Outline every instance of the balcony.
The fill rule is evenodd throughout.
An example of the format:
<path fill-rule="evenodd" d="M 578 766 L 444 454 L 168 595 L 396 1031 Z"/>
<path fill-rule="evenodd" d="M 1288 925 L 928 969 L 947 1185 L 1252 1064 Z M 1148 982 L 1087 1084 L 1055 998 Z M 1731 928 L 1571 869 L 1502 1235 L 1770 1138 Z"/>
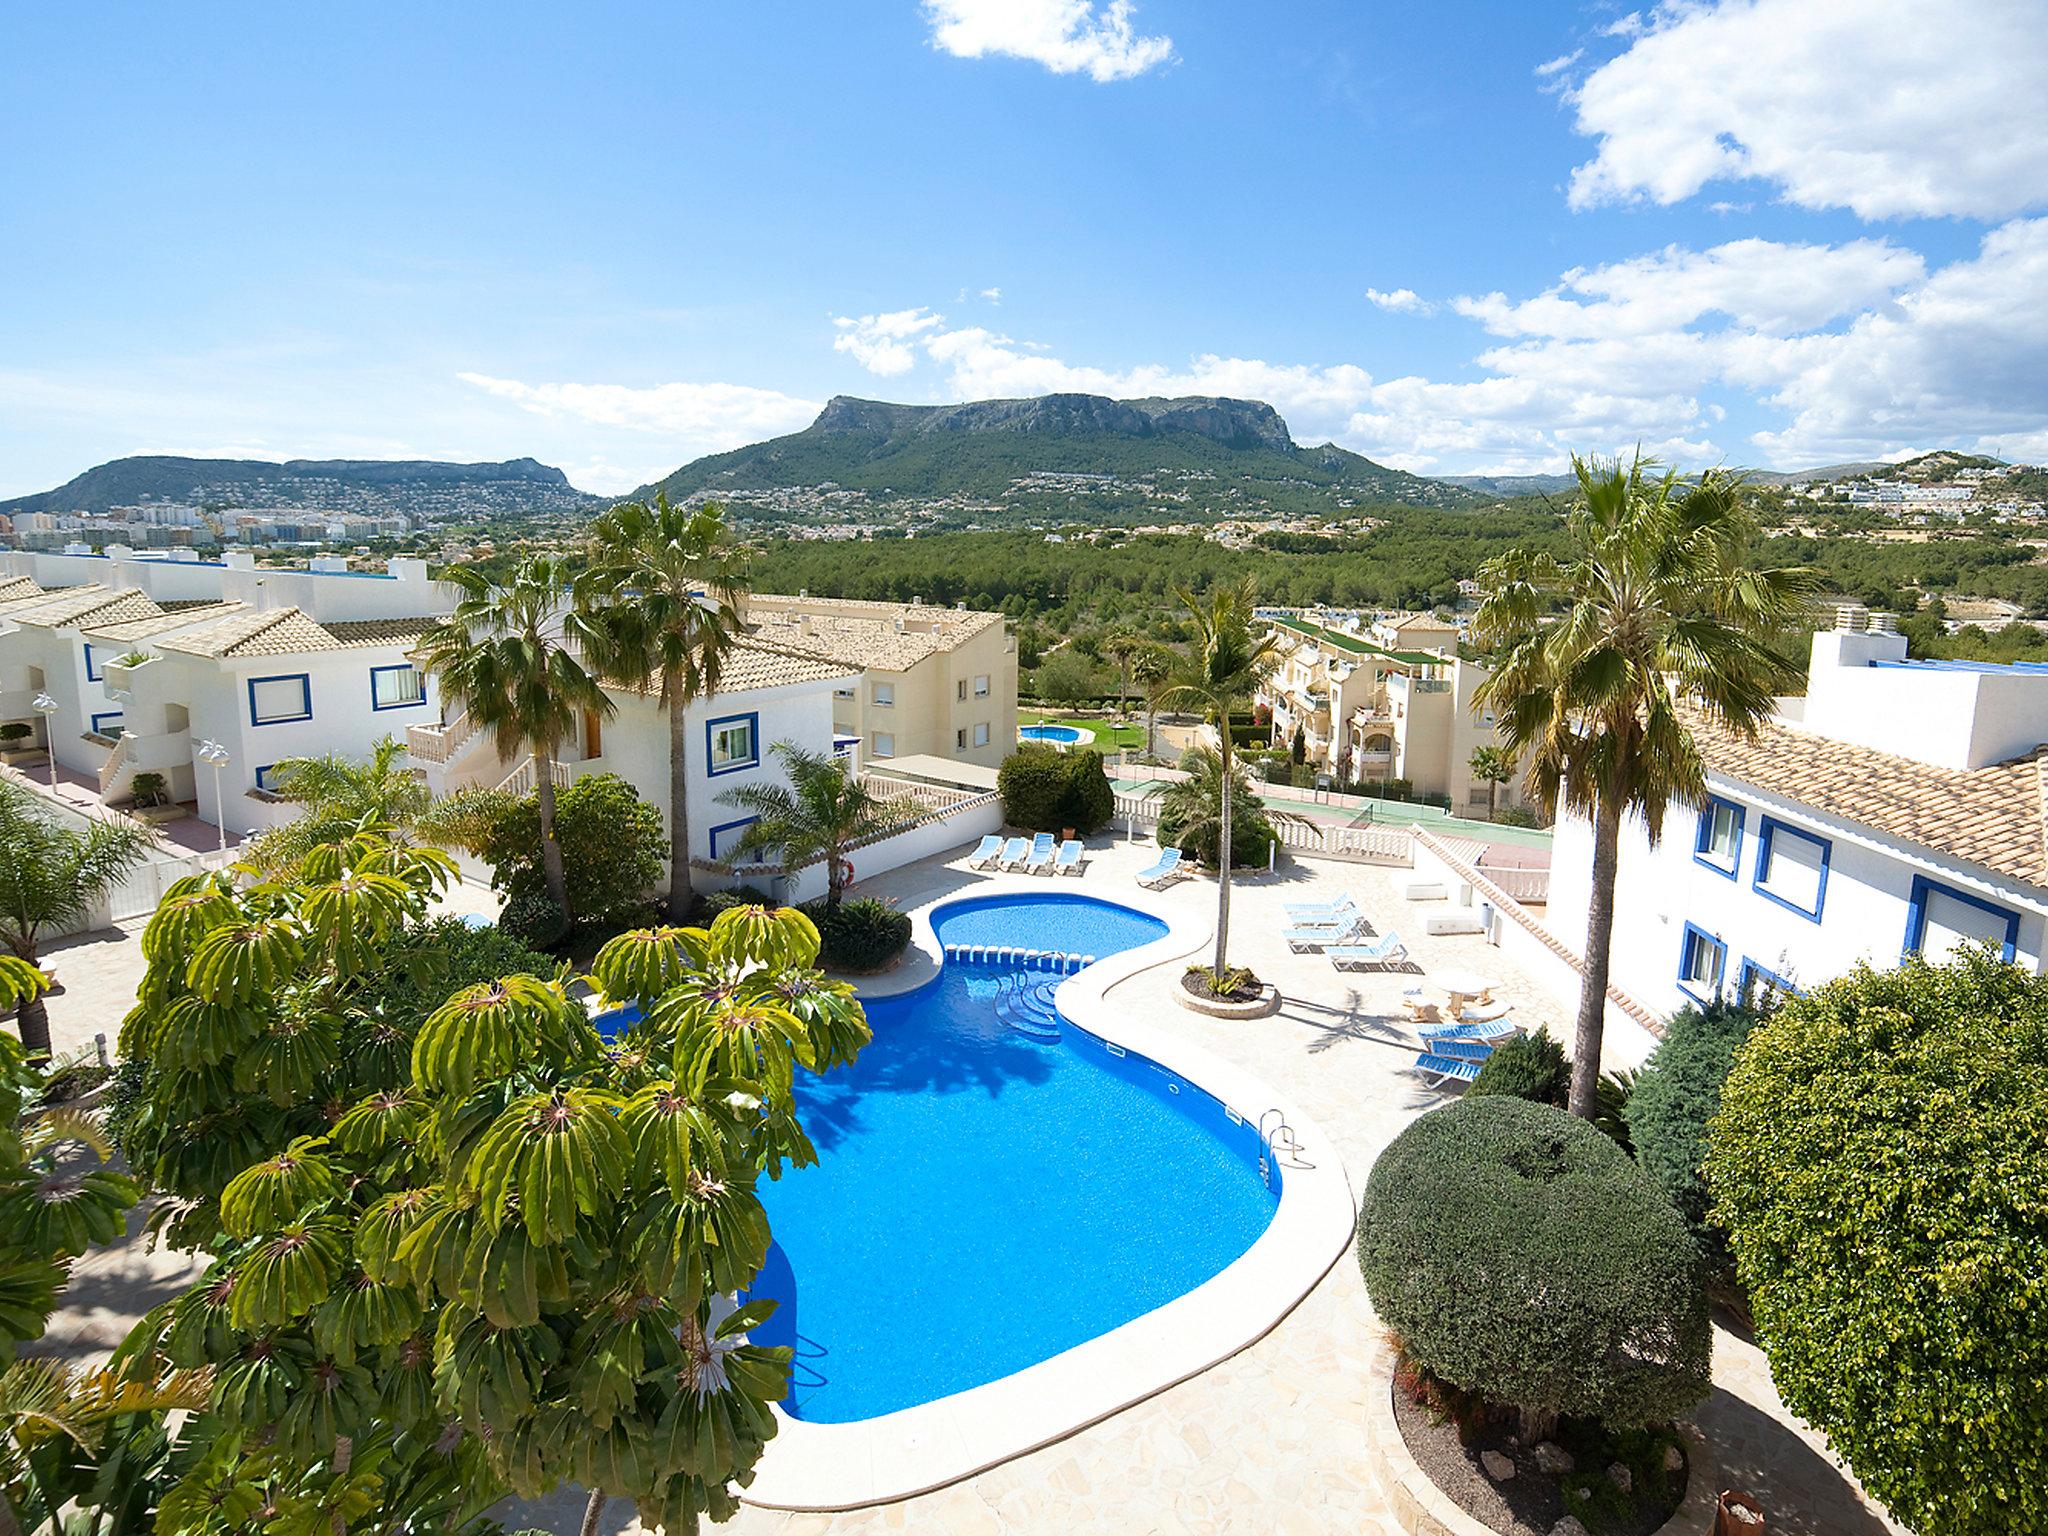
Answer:
<path fill-rule="evenodd" d="M 130 772 L 146 771 L 162 773 L 190 765 L 193 760 L 193 741 L 187 732 L 166 732 L 147 735 L 126 734 L 124 738 L 127 744 L 123 759 L 123 767 Z"/>
<path fill-rule="evenodd" d="M 110 697 L 123 702 L 134 702 L 136 679 L 158 660 L 153 657 L 145 657 L 139 660 L 123 660 L 109 661 L 103 665 L 101 675 L 104 688 Z"/>

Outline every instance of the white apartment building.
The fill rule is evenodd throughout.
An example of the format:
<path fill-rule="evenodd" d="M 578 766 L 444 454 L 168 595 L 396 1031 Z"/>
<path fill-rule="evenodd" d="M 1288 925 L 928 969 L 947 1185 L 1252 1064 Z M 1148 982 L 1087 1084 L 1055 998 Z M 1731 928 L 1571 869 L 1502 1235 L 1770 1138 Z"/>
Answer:
<path fill-rule="evenodd" d="M 900 757 L 930 756 L 995 768 L 1016 745 L 1018 671 L 1015 639 L 1001 613 L 929 605 L 822 598 L 753 593 L 746 602 L 745 618 L 760 639 L 824 654 L 860 675 L 842 681 L 835 692 L 832 724 L 837 750 L 867 763 Z"/>
<path fill-rule="evenodd" d="M 739 786 L 783 780 L 769 748 L 786 741 L 813 752 L 827 752 L 832 738 L 835 691 L 858 680 L 856 671 L 822 654 L 752 637 L 740 642 L 727 662 L 719 692 L 686 707 L 687 818 L 693 858 L 709 871 L 755 818 L 719 802 L 722 793 Z M 617 774 L 669 819 L 671 790 L 668 718 L 652 685 L 646 691 L 606 688 L 616 710 L 609 719 L 587 714 L 575 740 L 563 743 L 555 771 L 558 784 L 597 772 Z M 476 786 L 524 790 L 533 784 L 533 764 L 522 752 L 502 750 L 491 734 L 460 712 L 414 723 L 403 733 L 410 759 L 437 795 Z"/>
<path fill-rule="evenodd" d="M 1693 719 L 1707 767 L 1707 803 L 1671 806 L 1655 847 L 1640 820 L 1624 826 L 1613 927 L 1612 982 L 1664 1014 L 1711 997 L 1809 989 L 1865 961 L 1883 968 L 1916 951 L 1937 959 L 1964 943 L 1986 943 L 2006 958 L 2039 972 L 2048 948 L 2048 829 L 2044 829 L 2044 766 L 2048 760 L 2048 666 L 1910 661 L 1888 618 L 1845 608 L 1833 630 L 1815 634 L 1805 698 L 1787 699 L 1754 743 Z M 1564 818 L 1557 828 L 1547 920 L 1561 942 L 1582 953 L 1591 865 L 1591 827 L 1583 818 Z"/>
<path fill-rule="evenodd" d="M 1458 626 L 1425 614 L 1374 621 L 1369 627 L 1282 614 L 1269 620 L 1288 645 L 1286 658 L 1257 697 L 1271 711 L 1274 745 L 1289 746 L 1299 728 L 1309 764 L 1342 779 L 1361 781 L 1409 780 L 1416 792 L 1448 796 L 1454 814 L 1484 813 L 1489 806 L 1489 787 L 1470 773 L 1472 751 L 1496 741 L 1492 716 L 1474 711 L 1473 692 L 1488 674 L 1485 668 L 1457 657 Z M 1521 803 L 1516 783 L 1500 784 L 1492 802 L 1500 806 Z"/>

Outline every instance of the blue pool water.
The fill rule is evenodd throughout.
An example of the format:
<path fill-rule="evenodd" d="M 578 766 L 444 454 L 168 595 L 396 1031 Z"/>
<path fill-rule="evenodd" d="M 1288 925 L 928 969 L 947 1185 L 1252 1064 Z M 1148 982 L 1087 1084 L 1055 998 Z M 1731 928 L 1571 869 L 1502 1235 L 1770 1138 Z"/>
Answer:
<path fill-rule="evenodd" d="M 1081 741 L 1081 733 L 1077 728 L 1060 725 L 1027 725 L 1019 728 L 1020 740 L 1072 744 Z"/>
<path fill-rule="evenodd" d="M 908 995 L 866 1005 L 875 1038 L 853 1067 L 798 1082 L 799 1109 L 821 1161 L 760 1188 L 777 1241 L 756 1291 L 783 1303 L 756 1339 L 797 1349 L 790 1413 L 815 1422 L 848 1423 L 932 1400 L 1003 1377 L 1112 1329 L 1208 1281 L 1251 1246 L 1274 1216 L 1278 1186 L 1261 1182 L 1256 1127 L 1228 1120 L 1221 1103 L 1142 1056 L 1121 1054 L 1054 1014 L 1049 994 L 1062 978 L 1046 972 L 948 962 L 937 980 Z M 939 909 L 934 923 L 944 944 L 1001 943 L 1103 956 L 1162 936 L 1164 923 L 1084 896 L 964 899 Z"/>

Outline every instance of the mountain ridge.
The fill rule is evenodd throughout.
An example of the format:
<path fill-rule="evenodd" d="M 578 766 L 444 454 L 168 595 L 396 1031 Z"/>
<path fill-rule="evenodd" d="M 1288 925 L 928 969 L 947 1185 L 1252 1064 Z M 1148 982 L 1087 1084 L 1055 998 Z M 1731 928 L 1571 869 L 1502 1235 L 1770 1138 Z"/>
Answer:
<path fill-rule="evenodd" d="M 305 459 L 277 461 L 138 454 L 105 462 L 52 489 L 0 501 L 0 514 L 98 512 L 158 500 L 174 502 L 205 500 L 230 508 L 244 504 L 235 497 L 254 494 L 266 498 L 263 504 L 317 510 L 341 504 L 326 498 L 331 486 L 373 494 L 448 488 L 527 487 L 551 499 L 576 498 L 600 501 L 572 487 L 563 471 L 528 457 L 470 463 L 437 460 Z"/>

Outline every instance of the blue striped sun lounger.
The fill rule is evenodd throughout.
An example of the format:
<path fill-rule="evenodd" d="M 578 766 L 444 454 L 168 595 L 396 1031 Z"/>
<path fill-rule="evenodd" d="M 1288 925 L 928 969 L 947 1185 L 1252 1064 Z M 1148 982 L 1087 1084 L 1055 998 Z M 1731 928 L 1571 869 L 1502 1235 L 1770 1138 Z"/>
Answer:
<path fill-rule="evenodd" d="M 1479 1061 L 1460 1059 L 1426 1052 L 1417 1056 L 1413 1070 L 1433 1078 L 1432 1086 L 1443 1087 L 1453 1082 L 1469 1083 L 1477 1077 L 1481 1066 Z"/>
<path fill-rule="evenodd" d="M 1059 874 L 1080 874 L 1085 860 L 1085 846 L 1077 839 L 1068 839 L 1061 843 L 1054 865 L 1054 873 Z"/>
<path fill-rule="evenodd" d="M 1049 831 L 1036 834 L 1025 865 L 1027 872 L 1051 874 L 1055 855 L 1055 840 Z"/>
<path fill-rule="evenodd" d="M 1391 931 L 1380 937 L 1362 944 L 1343 944 L 1326 946 L 1324 952 L 1338 969 L 1357 969 L 1367 965 L 1391 963 L 1405 958 L 1408 952 L 1398 933 Z"/>
<path fill-rule="evenodd" d="M 1142 886 L 1156 889 L 1181 874 L 1182 853 L 1179 848 L 1170 847 L 1163 850 L 1155 863 L 1135 876 L 1136 881 Z"/>
<path fill-rule="evenodd" d="M 1004 839 L 998 834 L 989 834 L 982 837 L 979 844 L 967 861 L 970 868 L 988 868 L 1000 858 L 1004 845 Z"/>
<path fill-rule="evenodd" d="M 1007 841 L 997 862 L 1002 869 L 1020 868 L 1029 855 L 1031 844 L 1023 837 L 1013 837 Z"/>

